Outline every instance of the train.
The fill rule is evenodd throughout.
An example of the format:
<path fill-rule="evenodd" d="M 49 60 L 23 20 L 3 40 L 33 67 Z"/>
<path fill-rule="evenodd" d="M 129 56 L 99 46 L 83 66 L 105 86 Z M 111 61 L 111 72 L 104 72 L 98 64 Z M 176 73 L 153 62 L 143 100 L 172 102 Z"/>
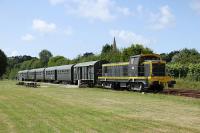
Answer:
<path fill-rule="evenodd" d="M 161 59 L 160 55 L 156 54 L 141 54 L 139 55 L 131 56 L 128 62 L 108 63 L 107 61 L 101 60 L 86 62 L 74 64 L 42 68 L 27 70 L 19 71 L 17 75 L 18 80 L 23 81 L 51 82 L 58 83 L 74 84 L 76 85 L 79 83 L 87 85 L 91 87 L 96 86 L 101 86 L 104 88 L 121 89 L 125 89 L 135 91 L 151 91 L 149 90 L 158 91 L 162 91 L 165 86 L 169 87 L 173 87 L 177 82 L 172 77 L 167 74 L 166 67 L 166 62 Z"/>

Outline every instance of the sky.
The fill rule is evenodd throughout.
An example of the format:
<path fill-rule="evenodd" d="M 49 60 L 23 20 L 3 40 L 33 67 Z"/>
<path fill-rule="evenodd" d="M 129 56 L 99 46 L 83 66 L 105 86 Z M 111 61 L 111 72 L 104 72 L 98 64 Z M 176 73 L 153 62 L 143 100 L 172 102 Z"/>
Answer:
<path fill-rule="evenodd" d="M 195 48 L 200 52 L 200 0 L 120 0 L 0 0 L 0 48 L 5 52 L 7 56 L 25 55 L 29 55 L 38 57 L 39 52 L 44 49 L 51 51 L 54 56 L 59 55 L 64 56 L 71 59 L 77 57 L 77 55 L 87 52 L 92 52 L 96 54 L 100 53 L 103 45 L 113 42 L 113 37 L 115 36 L 118 48 L 121 49 L 128 47 L 134 44 L 138 43 L 150 48 L 157 53 L 167 53 L 174 50 L 179 50 L 185 48 Z"/>

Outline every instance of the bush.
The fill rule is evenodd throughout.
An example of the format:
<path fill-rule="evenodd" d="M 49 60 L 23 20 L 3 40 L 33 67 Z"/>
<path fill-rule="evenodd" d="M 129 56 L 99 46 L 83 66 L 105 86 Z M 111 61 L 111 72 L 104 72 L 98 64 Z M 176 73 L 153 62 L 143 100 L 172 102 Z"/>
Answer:
<path fill-rule="evenodd" d="M 177 78 L 186 78 L 190 80 L 196 81 L 200 81 L 200 63 L 196 64 L 187 64 L 183 65 L 185 64 L 175 63 L 169 63 L 171 64 L 167 64 L 167 66 L 169 74 Z"/>

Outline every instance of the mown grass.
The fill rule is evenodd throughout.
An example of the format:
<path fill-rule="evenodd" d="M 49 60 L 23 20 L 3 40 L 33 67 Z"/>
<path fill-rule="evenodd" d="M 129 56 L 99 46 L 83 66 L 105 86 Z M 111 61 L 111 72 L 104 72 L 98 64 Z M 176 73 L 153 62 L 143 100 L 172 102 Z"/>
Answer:
<path fill-rule="evenodd" d="M 200 82 L 196 81 L 194 81 L 187 79 L 176 79 L 175 78 L 176 82 L 175 88 L 178 89 L 195 90 L 200 90 Z"/>
<path fill-rule="evenodd" d="M 200 133 L 200 100 L 196 99 L 176 96 L 170 96 L 158 94 L 145 94 L 122 91 L 118 91 L 93 88 L 66 88 L 62 86 L 41 86 L 41 88 L 26 88 L 22 86 L 16 86 L 14 81 L 0 81 L 0 132 L 4 133 L 9 132 L 29 133 L 48 132 L 57 133 L 61 132 L 65 133 L 68 132 L 70 133 L 75 132 L 94 133 L 98 132 L 107 133 L 149 132 L 172 132 L 176 133 L 179 132 L 184 133 L 193 132 Z"/>

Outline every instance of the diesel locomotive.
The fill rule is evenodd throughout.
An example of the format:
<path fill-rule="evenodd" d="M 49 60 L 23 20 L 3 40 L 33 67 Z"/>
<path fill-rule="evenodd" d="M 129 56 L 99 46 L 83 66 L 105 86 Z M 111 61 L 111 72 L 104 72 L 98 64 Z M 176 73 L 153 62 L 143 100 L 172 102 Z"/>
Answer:
<path fill-rule="evenodd" d="M 130 56 L 129 62 L 109 63 L 101 60 L 97 61 L 84 62 L 82 63 L 51 67 L 20 71 L 18 73 L 18 79 L 25 81 L 39 81 L 63 83 L 78 84 L 78 81 L 89 86 L 99 85 L 106 88 L 111 88 L 116 89 L 121 88 L 125 88 L 129 90 L 140 91 L 146 91 L 151 90 L 158 91 L 162 91 L 165 86 L 173 87 L 176 82 L 167 74 L 166 69 L 166 62 L 161 59 L 160 55 L 154 54 L 140 54 L 142 55 Z"/>
<path fill-rule="evenodd" d="M 98 78 L 102 85 L 102 86 L 112 88 L 117 88 L 122 87 L 127 88 L 130 90 L 144 91 L 150 89 L 158 91 L 162 91 L 164 87 L 165 86 L 174 87 L 172 86 L 176 83 L 175 82 L 172 77 L 168 76 L 166 72 L 166 62 L 162 60 L 160 56 L 155 54 L 144 54 L 146 55 L 141 55 L 131 56 L 129 60 L 129 62 L 113 63 L 109 64 L 103 64 L 102 67 L 102 77 Z"/>

